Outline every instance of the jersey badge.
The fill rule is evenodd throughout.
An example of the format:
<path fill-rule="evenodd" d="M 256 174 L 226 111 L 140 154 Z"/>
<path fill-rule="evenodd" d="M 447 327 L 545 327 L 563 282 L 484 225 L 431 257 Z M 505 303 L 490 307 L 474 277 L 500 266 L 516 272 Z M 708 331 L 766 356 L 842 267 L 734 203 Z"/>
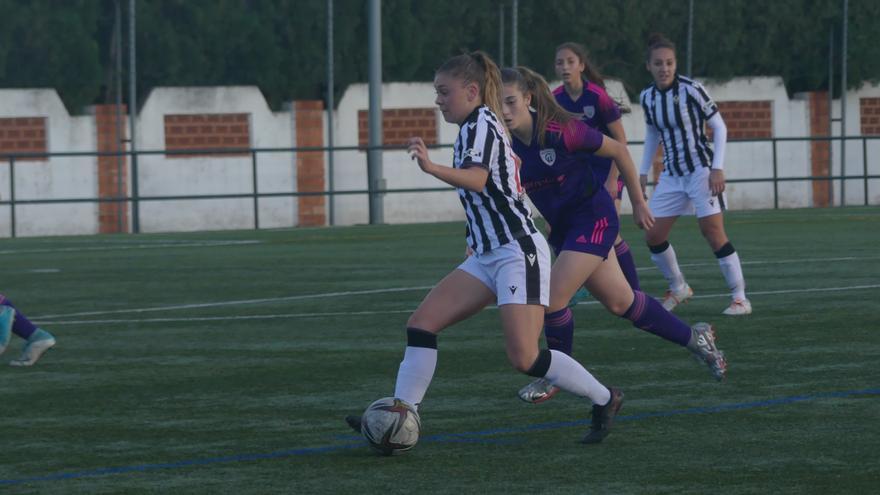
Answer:
<path fill-rule="evenodd" d="M 469 158 L 476 161 L 482 161 L 482 150 L 472 149 L 467 150 L 462 154 L 465 159 Z"/>
<path fill-rule="evenodd" d="M 541 159 L 546 165 L 551 166 L 555 164 L 556 158 L 556 153 L 555 149 L 551 148 L 546 148 L 548 149 L 543 149 L 539 151 L 539 155 Z"/>
<path fill-rule="evenodd" d="M 584 114 L 587 119 L 592 119 L 595 115 L 595 107 L 592 105 L 587 105 L 589 106 L 584 106 L 583 109 Z"/>

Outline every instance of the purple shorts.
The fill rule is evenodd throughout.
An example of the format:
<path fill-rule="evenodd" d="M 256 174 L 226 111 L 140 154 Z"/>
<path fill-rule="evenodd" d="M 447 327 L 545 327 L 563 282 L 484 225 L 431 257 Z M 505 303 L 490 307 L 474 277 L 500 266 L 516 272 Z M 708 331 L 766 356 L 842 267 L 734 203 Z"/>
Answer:
<path fill-rule="evenodd" d="M 583 206 L 565 222 L 558 225 L 553 225 L 549 241 L 557 256 L 564 250 L 588 253 L 606 259 L 613 246 L 619 231 L 619 219 L 612 198 L 604 188 L 600 188 L 591 199 L 591 203 Z"/>

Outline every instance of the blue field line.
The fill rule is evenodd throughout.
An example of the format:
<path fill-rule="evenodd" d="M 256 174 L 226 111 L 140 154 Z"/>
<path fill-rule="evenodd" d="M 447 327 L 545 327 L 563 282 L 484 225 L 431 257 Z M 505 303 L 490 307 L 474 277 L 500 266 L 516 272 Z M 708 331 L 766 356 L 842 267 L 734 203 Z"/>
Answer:
<path fill-rule="evenodd" d="M 322 454 L 354 449 L 363 447 L 365 442 L 351 435 L 352 441 L 344 444 L 319 447 L 291 449 L 267 453 L 234 455 L 185 460 L 174 462 L 100 468 L 86 471 L 51 474 L 27 478 L 0 480 L 0 486 L 5 486 L 48 481 L 57 481 L 101 476 L 183 468 L 214 464 L 266 460 Z M 707 414 L 765 407 L 781 406 L 802 402 L 825 399 L 875 395 L 880 396 L 880 388 L 865 389 L 792 396 L 774 399 L 652 412 L 618 416 L 615 421 L 634 421 L 652 418 L 697 414 Z M 518 439 L 485 439 L 480 437 L 517 433 L 551 430 L 588 425 L 590 420 L 583 420 L 535 424 L 456 433 L 429 435 L 420 439 L 420 443 L 516 443 Z"/>

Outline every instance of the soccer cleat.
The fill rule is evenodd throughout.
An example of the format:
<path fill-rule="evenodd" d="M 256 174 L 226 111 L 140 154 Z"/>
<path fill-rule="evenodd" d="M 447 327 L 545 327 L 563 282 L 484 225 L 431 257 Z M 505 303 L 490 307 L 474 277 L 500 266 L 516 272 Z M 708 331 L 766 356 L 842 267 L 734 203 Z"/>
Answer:
<path fill-rule="evenodd" d="M 752 307 L 750 301 L 747 299 L 736 299 L 731 302 L 730 306 L 723 311 L 724 315 L 736 316 L 743 315 L 748 315 L 752 313 Z"/>
<path fill-rule="evenodd" d="M 568 308 L 572 308 L 578 304 L 582 301 L 586 301 L 590 296 L 589 291 L 584 287 L 580 287 L 572 297 L 567 305 Z"/>
<path fill-rule="evenodd" d="M 349 427 L 359 434 L 363 433 L 362 432 L 361 428 L 362 426 L 362 421 L 361 416 L 351 415 L 345 416 L 345 420 Z"/>
<path fill-rule="evenodd" d="M 15 317 L 15 310 L 11 307 L 3 305 L 5 306 L 0 306 L 0 330 L 0 355 L 4 352 L 10 341 L 12 333 L 12 328 Z"/>
<path fill-rule="evenodd" d="M 677 305 L 684 303 L 694 295 L 693 291 L 689 285 L 687 283 L 682 290 L 678 291 L 667 290 L 662 301 L 662 305 L 666 310 L 671 312 Z"/>
<path fill-rule="evenodd" d="M 9 362 L 10 366 L 19 367 L 26 367 L 34 365 L 46 351 L 56 344 L 55 338 L 48 332 L 38 328 L 27 341 L 19 358 Z"/>
<path fill-rule="evenodd" d="M 725 379 L 727 367 L 727 362 L 723 352 L 718 349 L 715 342 L 715 334 L 714 329 L 709 323 L 696 323 L 692 328 L 692 335 L 687 347 L 700 362 L 704 362 L 709 368 L 716 380 L 721 381 Z"/>
<path fill-rule="evenodd" d="M 559 391 L 559 388 L 553 385 L 544 378 L 540 378 L 523 387 L 518 393 L 519 398 L 526 402 L 537 404 L 550 399 Z"/>
<path fill-rule="evenodd" d="M 611 395 L 609 402 L 603 406 L 594 404 L 592 411 L 592 420 L 590 430 L 587 434 L 581 441 L 581 443 L 588 444 L 600 443 L 609 433 L 615 417 L 622 406 L 624 395 L 621 390 L 614 388 L 609 388 Z"/>

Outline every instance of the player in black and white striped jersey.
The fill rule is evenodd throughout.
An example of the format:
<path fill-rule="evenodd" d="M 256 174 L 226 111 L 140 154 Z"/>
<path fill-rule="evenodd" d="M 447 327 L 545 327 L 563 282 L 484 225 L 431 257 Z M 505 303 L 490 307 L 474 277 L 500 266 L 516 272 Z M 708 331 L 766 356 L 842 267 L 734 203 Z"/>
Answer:
<path fill-rule="evenodd" d="M 732 301 L 723 313 L 729 315 L 744 315 L 752 313 L 751 304 L 745 295 L 745 285 L 739 257 L 729 240 L 724 229 L 722 212 L 726 207 L 723 165 L 726 139 L 726 127 L 715 103 L 699 82 L 676 74 L 675 44 L 661 35 L 654 34 L 649 41 L 647 67 L 655 82 L 642 91 L 640 98 L 646 121 L 646 137 L 640 179 L 644 190 L 657 146 L 662 142 L 664 168 L 649 204 L 657 222 L 646 232 L 646 240 L 653 260 L 670 284 L 662 303 L 669 311 L 694 295 L 680 270 L 674 250 L 667 240 L 678 215 L 695 213 L 702 233 L 716 256 L 731 293 Z M 706 125 L 712 128 L 714 149 L 709 147 L 705 132 Z"/>
<path fill-rule="evenodd" d="M 502 87 L 500 70 L 485 53 L 478 51 L 451 58 L 440 67 L 435 76 L 436 102 L 445 120 L 461 127 L 454 148 L 453 167 L 439 165 L 430 160 L 427 148 L 421 138 L 411 138 L 408 150 L 423 171 L 456 187 L 467 217 L 467 241 L 473 253 L 431 290 L 407 322 L 407 346 L 397 375 L 394 396 L 418 407 L 432 380 L 437 360 L 437 336 L 442 330 L 475 314 L 493 302 L 497 302 L 509 360 L 517 370 L 538 378 L 544 378 L 556 386 L 592 401 L 594 418 L 583 443 L 598 443 L 608 434 L 613 418 L 622 404 L 623 394 L 618 390 L 605 387 L 573 358 L 560 351 L 537 348 L 546 309 L 549 303 L 550 257 L 546 240 L 534 225 L 520 185 L 517 158 L 512 152 L 509 135 L 500 120 Z M 345 419 L 353 429 L 360 430 L 361 418 L 350 416 Z"/>
<path fill-rule="evenodd" d="M 488 106 L 484 105 L 474 110 L 461 125 L 460 131 L 454 146 L 453 168 L 462 169 L 476 166 L 489 172 L 484 188 L 477 191 L 459 187 L 457 191 L 466 213 L 468 243 L 473 252 L 482 253 L 537 232 L 528 207 L 523 201 L 523 194 L 516 171 L 516 160 L 504 127 L 499 123 L 497 117 Z"/>

